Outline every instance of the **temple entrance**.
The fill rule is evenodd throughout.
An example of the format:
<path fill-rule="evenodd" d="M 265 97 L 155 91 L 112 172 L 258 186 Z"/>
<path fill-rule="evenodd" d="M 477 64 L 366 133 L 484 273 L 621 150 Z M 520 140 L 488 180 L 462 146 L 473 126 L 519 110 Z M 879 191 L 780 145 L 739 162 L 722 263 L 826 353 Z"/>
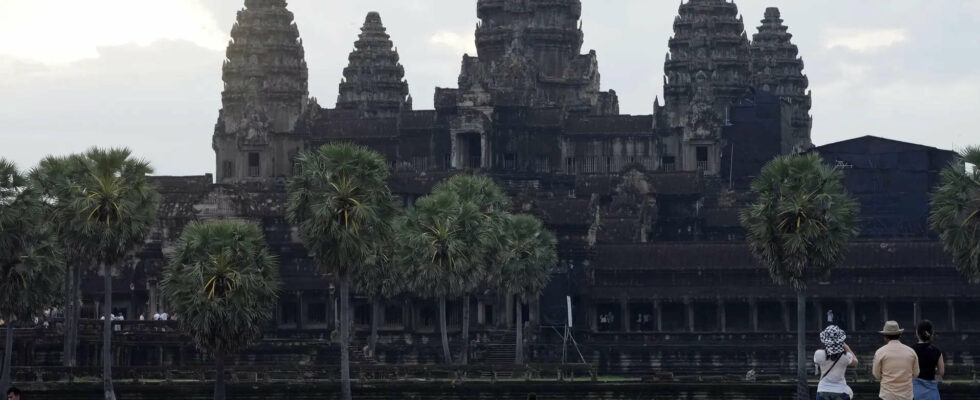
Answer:
<path fill-rule="evenodd" d="M 483 152 L 481 136 L 477 133 L 461 133 L 457 135 L 458 147 L 458 168 L 465 169 L 477 169 L 482 168 L 482 162 Z"/>

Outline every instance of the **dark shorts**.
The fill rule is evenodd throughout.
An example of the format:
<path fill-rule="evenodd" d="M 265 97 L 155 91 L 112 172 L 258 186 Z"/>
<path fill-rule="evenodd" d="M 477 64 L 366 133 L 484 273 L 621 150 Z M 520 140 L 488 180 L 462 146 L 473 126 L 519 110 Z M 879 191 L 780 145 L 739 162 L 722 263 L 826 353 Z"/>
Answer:
<path fill-rule="evenodd" d="M 822 392 L 817 394 L 816 400 L 851 400 L 851 397 L 849 395 L 840 393 L 824 393 Z"/>

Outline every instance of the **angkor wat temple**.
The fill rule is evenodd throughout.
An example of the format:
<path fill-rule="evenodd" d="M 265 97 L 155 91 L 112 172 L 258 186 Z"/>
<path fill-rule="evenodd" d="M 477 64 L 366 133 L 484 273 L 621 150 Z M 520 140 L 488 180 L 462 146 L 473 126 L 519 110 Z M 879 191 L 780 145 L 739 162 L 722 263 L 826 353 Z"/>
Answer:
<path fill-rule="evenodd" d="M 328 339 L 337 324 L 335 290 L 330 276 L 321 276 L 284 217 L 285 185 L 297 153 L 331 142 L 350 141 L 368 146 L 387 156 L 394 174 L 390 186 L 407 207 L 443 179 L 460 172 L 488 174 L 512 194 L 516 209 L 540 216 L 560 239 L 560 260 L 552 284 L 540 300 L 518 306 L 496 293 L 478 293 L 473 305 L 474 363 L 510 363 L 515 307 L 524 307 L 531 334 L 527 343 L 532 362 L 561 361 L 561 337 L 556 332 L 566 321 L 565 296 L 572 298 L 574 330 L 585 359 L 608 372 L 646 374 L 665 370 L 677 374 L 792 373 L 794 356 L 791 321 L 795 320 L 794 292 L 774 284 L 746 249 L 737 211 L 747 202 L 747 185 L 765 162 L 780 154 L 817 150 L 831 163 L 846 169 L 848 187 L 863 204 L 863 232 L 842 266 L 810 287 L 809 328 L 815 332 L 826 324 L 828 311 L 851 332 L 853 348 L 869 357 L 879 340 L 873 334 L 887 318 L 908 326 L 925 317 L 936 323 L 952 374 L 971 372 L 980 343 L 969 337 L 980 330 L 980 294 L 959 275 L 926 223 L 929 193 L 938 180 L 938 171 L 956 159 L 952 152 L 869 136 L 815 148 L 811 140 L 811 99 L 802 59 L 777 8 L 768 8 L 750 39 L 736 5 L 726 0 L 689 0 L 681 3 L 664 64 L 663 100 L 652 101 L 651 115 L 620 115 L 616 91 L 601 88 L 597 52 L 582 53 L 581 0 L 477 0 L 476 55 L 463 55 L 457 88 L 435 88 L 433 110 L 415 110 L 394 43 L 377 12 L 367 14 L 339 87 L 336 108 L 323 108 L 308 92 L 308 71 L 301 34 L 284 0 L 246 0 L 232 30 L 223 71 L 222 106 L 212 139 L 217 162 L 215 175 L 154 178 L 164 196 L 152 241 L 115 280 L 115 309 L 131 321 L 167 309 L 157 289 L 166 254 L 188 221 L 238 217 L 260 223 L 279 258 L 286 286 L 266 343 L 241 358 L 240 363 L 335 363 L 337 349 Z M 407 295 L 382 306 L 383 336 L 375 362 L 408 364 L 437 362 L 435 303 Z M 175 334 L 152 333 L 152 340 L 123 332 L 116 357 L 123 365 L 208 362 Z M 83 316 L 91 319 L 102 295 L 101 277 L 86 279 Z M 367 298 L 357 298 L 354 321 L 363 336 L 373 312 Z M 95 364 L 95 337 L 82 353 L 83 363 Z M 452 307 L 451 330 L 460 329 L 459 305 Z"/>

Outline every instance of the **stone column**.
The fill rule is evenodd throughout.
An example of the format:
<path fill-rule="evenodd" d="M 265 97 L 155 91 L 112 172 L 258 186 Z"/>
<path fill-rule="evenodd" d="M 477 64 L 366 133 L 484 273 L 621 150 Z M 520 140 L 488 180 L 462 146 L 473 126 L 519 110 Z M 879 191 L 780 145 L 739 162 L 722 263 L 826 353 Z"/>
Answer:
<path fill-rule="evenodd" d="M 817 332 L 822 331 L 826 322 L 825 318 L 823 305 L 821 301 L 814 299 L 814 307 L 816 315 L 815 318 L 815 325 Z"/>
<path fill-rule="evenodd" d="M 792 328 L 790 319 L 790 311 L 786 300 L 781 300 L 780 303 L 781 305 L 783 324 L 786 332 L 792 332 Z"/>
<path fill-rule="evenodd" d="M 157 285 L 155 280 L 148 280 L 147 282 L 148 298 L 148 306 L 149 306 L 147 318 L 148 320 L 152 320 L 152 316 L 157 313 Z"/>
<path fill-rule="evenodd" d="M 296 292 L 297 309 L 296 326 L 300 330 L 304 328 L 305 317 L 303 296 L 303 292 Z"/>
<path fill-rule="evenodd" d="M 685 299 L 684 301 L 686 312 L 686 316 L 688 328 L 688 332 L 695 332 L 695 313 L 693 301 L 689 299 Z"/>
<path fill-rule="evenodd" d="M 948 299 L 947 302 L 949 319 L 951 331 L 957 331 L 957 326 L 955 308 L 955 304 L 953 299 Z"/>
<path fill-rule="evenodd" d="M 889 319 L 887 303 L 885 300 L 880 300 L 880 305 L 881 313 L 883 321 L 888 321 L 891 319 Z"/>
<path fill-rule="evenodd" d="M 750 314 L 750 326 L 753 332 L 759 332 L 759 312 L 757 300 L 753 298 L 749 300 Z"/>
<path fill-rule="evenodd" d="M 532 298 L 528 303 L 528 311 L 529 325 L 533 327 L 539 326 L 540 322 L 540 302 L 538 298 Z"/>
<path fill-rule="evenodd" d="M 913 303 L 913 312 L 914 324 L 918 324 L 922 320 L 921 309 L 921 304 L 918 298 Z"/>
<path fill-rule="evenodd" d="M 595 302 L 589 301 L 586 306 L 586 313 L 588 320 L 588 324 L 590 331 L 594 333 L 598 331 L 598 314 Z"/>
<path fill-rule="evenodd" d="M 509 330 L 514 328 L 515 312 L 515 305 L 514 296 L 510 295 L 507 295 L 505 300 L 506 308 L 506 326 Z M 520 306 L 518 303 L 516 306 Z"/>
<path fill-rule="evenodd" d="M 620 298 L 620 305 L 621 313 L 620 311 L 621 329 L 624 332 L 630 332 L 631 316 L 629 312 L 629 300 L 626 298 Z"/>
<path fill-rule="evenodd" d="M 847 301 L 848 325 L 849 330 L 856 331 L 856 309 L 855 304 L 853 299 L 848 299 Z"/>
<path fill-rule="evenodd" d="M 412 306 L 411 300 L 405 300 L 402 304 L 402 316 L 403 328 L 406 333 L 415 333 L 415 326 L 414 309 Z"/>
<path fill-rule="evenodd" d="M 477 326 L 484 326 L 486 323 L 486 319 L 485 306 L 482 300 L 477 300 Z"/>
<path fill-rule="evenodd" d="M 458 133 L 451 133 L 450 137 L 451 139 L 451 145 L 450 168 L 453 169 L 460 169 L 462 164 L 461 160 L 462 156 L 460 151 L 460 147 L 461 147 L 459 142 Z"/>
<path fill-rule="evenodd" d="M 661 301 L 658 299 L 653 302 L 655 317 L 656 330 L 659 332 L 663 332 L 663 320 L 662 305 Z"/>
<path fill-rule="evenodd" d="M 725 303 L 720 297 L 717 301 L 717 311 L 718 327 L 721 332 L 727 332 L 727 327 Z"/>

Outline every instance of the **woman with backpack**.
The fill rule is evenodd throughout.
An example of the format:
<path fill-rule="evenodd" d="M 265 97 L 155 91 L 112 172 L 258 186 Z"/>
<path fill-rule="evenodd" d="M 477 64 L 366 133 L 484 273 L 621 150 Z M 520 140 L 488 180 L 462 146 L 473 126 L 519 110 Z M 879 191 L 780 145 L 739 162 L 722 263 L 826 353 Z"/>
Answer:
<path fill-rule="evenodd" d="M 855 366 L 859 363 L 857 358 L 846 343 L 846 333 L 836 325 L 829 325 L 820 335 L 820 339 L 825 348 L 816 351 L 814 355 L 814 361 L 818 368 L 817 372 L 821 377 L 817 390 L 817 400 L 851 400 L 854 395 L 853 391 L 846 383 L 846 373 L 848 366 Z"/>

